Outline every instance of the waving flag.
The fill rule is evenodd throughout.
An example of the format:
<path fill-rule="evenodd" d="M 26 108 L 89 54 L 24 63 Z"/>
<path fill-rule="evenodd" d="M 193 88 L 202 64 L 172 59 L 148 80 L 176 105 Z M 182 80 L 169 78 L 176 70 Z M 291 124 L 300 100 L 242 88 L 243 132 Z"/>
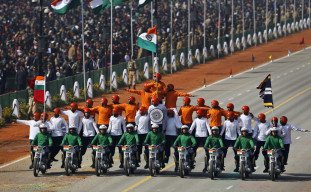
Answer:
<path fill-rule="evenodd" d="M 138 0 L 138 8 L 144 7 L 146 5 L 152 1 L 153 0 Z"/>
<path fill-rule="evenodd" d="M 155 26 L 152 28 L 148 29 L 148 31 L 147 33 L 143 33 L 140 35 L 139 36 L 137 40 L 137 46 L 138 46 L 144 49 L 148 50 L 152 52 L 156 52 L 157 41 L 156 26 Z"/>
<path fill-rule="evenodd" d="M 93 11 L 96 15 L 97 14 L 100 13 L 103 9 L 104 8 L 103 4 L 104 6 L 104 1 L 102 0 L 89 0 L 89 6 Z"/>
<path fill-rule="evenodd" d="M 34 93 L 34 101 L 38 103 L 44 103 L 45 93 L 45 77 L 43 76 L 37 76 L 35 80 Z"/>
<path fill-rule="evenodd" d="M 79 5 L 81 0 L 55 0 L 51 3 L 51 7 L 55 13 L 60 14 L 64 14 L 68 12 L 68 10 L 69 10 Z"/>
<path fill-rule="evenodd" d="M 269 74 L 260 84 L 257 88 L 258 89 L 260 89 L 259 95 L 263 100 L 265 108 L 266 107 L 274 107 L 273 102 L 272 90 L 271 81 L 271 74 Z"/>
<path fill-rule="evenodd" d="M 113 6 L 119 5 L 123 3 L 125 1 L 123 0 L 103 0 L 103 8 L 106 9 L 110 8 L 111 6 L 111 1 L 113 4 Z"/>

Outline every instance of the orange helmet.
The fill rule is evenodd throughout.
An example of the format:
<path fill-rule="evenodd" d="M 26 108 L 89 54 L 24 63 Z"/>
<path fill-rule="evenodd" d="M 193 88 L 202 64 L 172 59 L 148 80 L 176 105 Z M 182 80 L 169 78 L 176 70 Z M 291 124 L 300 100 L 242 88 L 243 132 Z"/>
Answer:
<path fill-rule="evenodd" d="M 205 102 L 204 98 L 199 98 L 197 99 L 197 103 L 199 106 L 203 106 L 205 103 Z"/>
<path fill-rule="evenodd" d="M 145 91 L 149 91 L 151 88 L 148 83 L 144 83 L 144 89 Z"/>
<path fill-rule="evenodd" d="M 218 107 L 219 106 L 219 102 L 216 100 L 212 100 L 211 103 L 211 107 Z"/>
<path fill-rule="evenodd" d="M 160 73 L 155 73 L 154 76 L 154 78 L 158 79 L 156 80 L 161 80 L 162 77 Z"/>
<path fill-rule="evenodd" d="M 35 112 L 33 115 L 33 116 L 35 120 L 39 120 L 40 118 L 40 113 L 39 112 Z"/>
<path fill-rule="evenodd" d="M 74 102 L 73 101 L 70 105 L 71 108 L 75 110 L 78 108 L 78 104 Z"/>
<path fill-rule="evenodd" d="M 274 117 L 271 118 L 271 122 L 278 122 L 278 118 L 274 116 Z"/>
<path fill-rule="evenodd" d="M 56 108 L 53 110 L 54 114 L 59 115 L 61 112 L 62 111 L 58 108 Z"/>
<path fill-rule="evenodd" d="M 120 99 L 119 95 L 114 95 L 112 96 L 112 100 L 114 103 L 118 103 Z"/>
<path fill-rule="evenodd" d="M 191 101 L 191 99 L 187 96 L 185 96 L 183 100 L 185 105 L 189 105 Z"/>
<path fill-rule="evenodd" d="M 174 89 L 174 85 L 173 84 L 169 84 L 168 83 L 167 88 L 169 91 L 173 91 Z"/>
<path fill-rule="evenodd" d="M 171 109 L 168 109 L 167 112 L 168 115 L 173 115 L 174 113 L 175 112 Z"/>
<path fill-rule="evenodd" d="M 200 109 L 196 111 L 197 115 L 201 117 L 204 116 L 204 111 L 201 109 Z"/>
<path fill-rule="evenodd" d="M 261 121 L 265 121 L 266 117 L 265 114 L 261 113 L 258 114 L 258 119 Z"/>
<path fill-rule="evenodd" d="M 160 103 L 160 101 L 158 97 L 154 95 L 151 100 L 153 104 L 157 104 L 156 105 Z"/>
<path fill-rule="evenodd" d="M 227 118 L 229 119 L 233 119 L 235 116 L 233 112 L 231 111 L 230 110 L 227 114 Z"/>
<path fill-rule="evenodd" d="M 108 99 L 104 97 L 101 99 L 101 100 L 102 105 L 107 105 L 108 103 Z"/>
<path fill-rule="evenodd" d="M 130 96 L 128 99 L 129 103 L 135 103 L 136 100 L 134 96 Z"/>
<path fill-rule="evenodd" d="M 284 125 L 287 124 L 288 119 L 287 118 L 286 116 L 281 116 L 280 119 L 280 123 Z"/>
<path fill-rule="evenodd" d="M 113 110 L 113 114 L 119 114 L 119 109 L 118 108 L 114 108 Z"/>
<path fill-rule="evenodd" d="M 44 113 L 41 113 L 41 118 L 48 119 L 48 114 L 46 112 L 42 112 Z"/>
<path fill-rule="evenodd" d="M 84 113 L 90 113 L 92 111 L 88 108 L 85 108 L 84 111 Z"/>
<path fill-rule="evenodd" d="M 86 105 L 90 107 L 94 106 L 93 105 L 93 100 L 91 99 L 87 99 L 86 101 Z"/>
<path fill-rule="evenodd" d="M 228 103 L 227 105 L 227 109 L 230 110 L 232 110 L 233 112 L 234 108 L 234 104 L 232 103 Z"/>
<path fill-rule="evenodd" d="M 250 110 L 248 106 L 244 105 L 244 107 L 243 105 L 241 109 L 245 112 L 248 113 Z"/>
<path fill-rule="evenodd" d="M 147 108 L 145 107 L 140 107 L 139 111 L 140 110 L 142 112 L 147 112 Z"/>

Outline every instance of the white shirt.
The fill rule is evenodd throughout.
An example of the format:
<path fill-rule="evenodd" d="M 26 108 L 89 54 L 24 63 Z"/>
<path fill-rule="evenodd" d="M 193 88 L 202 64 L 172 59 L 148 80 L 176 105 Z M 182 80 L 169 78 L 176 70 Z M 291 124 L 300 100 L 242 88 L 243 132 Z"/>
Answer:
<path fill-rule="evenodd" d="M 167 127 L 166 125 L 165 135 L 176 136 L 177 136 L 177 129 L 181 128 L 182 124 L 179 118 L 178 119 L 178 115 L 175 114 L 174 117 L 168 117 L 166 122 L 168 123 L 166 123 Z"/>
<path fill-rule="evenodd" d="M 209 132 L 210 135 L 211 133 L 210 126 L 208 125 L 207 118 L 201 117 L 203 118 L 198 118 L 194 119 L 194 120 L 190 128 L 189 132 L 192 133 L 192 132 L 195 128 L 195 137 L 207 137 Z"/>
<path fill-rule="evenodd" d="M 135 118 L 136 128 L 137 133 L 140 134 L 147 134 L 150 130 L 150 119 L 148 115 L 147 114 L 142 116 L 140 112 L 141 111 L 137 111 Z"/>
<path fill-rule="evenodd" d="M 126 132 L 125 120 L 124 119 L 122 116 L 118 116 L 118 117 L 111 116 L 109 121 L 109 125 L 108 130 L 107 132 L 111 134 L 109 135 L 115 136 L 119 136 L 123 134 L 123 132 Z M 122 133 L 122 129 L 123 127 L 123 131 Z"/>
<path fill-rule="evenodd" d="M 291 133 L 292 129 L 294 131 L 298 131 L 305 132 L 305 129 L 302 129 L 290 124 L 287 124 L 283 126 L 281 125 L 279 126 L 281 133 L 281 137 L 283 137 L 284 144 L 291 144 L 292 142 L 291 137 Z"/>
<path fill-rule="evenodd" d="M 81 122 L 81 118 L 84 116 L 82 112 L 77 110 L 74 112 L 71 111 L 71 110 L 67 110 L 65 111 L 61 111 L 62 113 L 63 114 L 68 116 L 69 125 L 69 129 L 70 127 L 74 127 L 78 129 L 78 131 L 81 126 L 82 126 Z"/>
<path fill-rule="evenodd" d="M 266 132 L 269 130 L 270 124 L 269 122 L 262 123 L 260 122 L 256 124 L 254 128 L 253 134 L 253 138 L 259 141 L 265 141 L 266 137 L 267 137 Z"/>
<path fill-rule="evenodd" d="M 226 120 L 223 125 L 222 131 L 221 131 L 220 135 L 224 135 L 222 134 L 225 133 L 225 139 L 228 140 L 236 140 L 238 135 L 241 135 L 239 124 L 237 120 L 234 120 L 232 123 L 230 120 Z"/>
<path fill-rule="evenodd" d="M 248 133 L 252 133 L 253 132 L 252 125 L 252 119 L 253 119 L 250 114 L 246 115 L 245 114 L 241 114 L 238 120 L 239 120 L 240 126 L 243 127 L 247 128 L 248 129 Z"/>
<path fill-rule="evenodd" d="M 28 125 L 30 127 L 29 134 L 29 139 L 32 140 L 33 140 L 38 133 L 40 133 L 39 125 L 42 123 L 41 120 L 37 121 L 33 120 L 20 120 L 18 118 L 16 122 L 19 123 L 26 125 Z"/>
<path fill-rule="evenodd" d="M 158 106 L 151 105 L 149 106 L 148 111 L 149 116 L 150 116 L 150 112 L 154 109 L 156 108 L 160 109 L 163 113 L 163 120 L 160 122 L 156 124 L 160 124 L 158 125 L 162 124 L 164 129 L 166 127 L 167 111 L 167 107 L 166 109 L 165 105 L 161 104 L 156 105 Z"/>
<path fill-rule="evenodd" d="M 91 137 L 97 135 L 95 134 L 99 132 L 99 131 L 97 127 L 97 125 L 92 117 L 87 118 L 83 117 L 82 119 L 83 137 Z M 80 129 L 79 128 L 78 133 L 80 133 Z"/>
<path fill-rule="evenodd" d="M 68 130 L 68 125 L 66 121 L 65 122 L 64 118 L 60 117 L 52 117 L 50 120 L 51 125 L 50 130 L 51 132 L 52 130 L 52 132 L 51 136 L 53 137 L 57 137 L 64 136 L 64 135 Z"/>

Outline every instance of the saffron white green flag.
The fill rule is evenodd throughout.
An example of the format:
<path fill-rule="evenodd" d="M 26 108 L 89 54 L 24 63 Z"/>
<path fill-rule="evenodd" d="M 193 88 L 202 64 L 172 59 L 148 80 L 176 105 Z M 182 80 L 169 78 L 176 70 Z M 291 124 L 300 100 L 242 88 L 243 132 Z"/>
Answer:
<path fill-rule="evenodd" d="M 153 0 L 138 0 L 138 6 L 139 8 L 144 6 L 152 1 Z"/>
<path fill-rule="evenodd" d="M 143 33 L 140 35 L 139 36 L 137 40 L 137 46 L 138 46 L 144 49 L 148 50 L 152 52 L 156 52 L 157 46 L 157 42 L 156 25 L 155 27 L 148 29 L 148 31 L 147 33 Z"/>
<path fill-rule="evenodd" d="M 35 80 L 34 93 L 34 101 L 38 103 L 44 103 L 44 99 L 45 91 L 44 93 L 45 87 L 45 77 L 43 76 L 37 76 Z"/>
<path fill-rule="evenodd" d="M 60 14 L 64 14 L 68 12 L 68 10 L 69 10 L 79 5 L 80 5 L 81 1 L 80 3 L 81 0 L 54 0 L 51 4 L 51 6 L 54 12 Z"/>
<path fill-rule="evenodd" d="M 99 13 L 103 10 L 104 6 L 103 7 L 104 3 L 104 0 L 90 0 L 89 3 L 89 7 L 92 9 L 95 14 Z"/>

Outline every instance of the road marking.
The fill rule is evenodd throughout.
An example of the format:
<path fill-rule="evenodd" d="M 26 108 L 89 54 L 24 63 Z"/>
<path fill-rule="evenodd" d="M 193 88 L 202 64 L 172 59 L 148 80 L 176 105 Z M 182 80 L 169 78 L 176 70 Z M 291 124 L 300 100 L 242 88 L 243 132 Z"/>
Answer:
<path fill-rule="evenodd" d="M 29 158 L 29 155 L 26 156 L 21 158 L 8 163 L 1 166 L 0 165 L 0 169 L 4 168 L 13 164 L 17 163 L 26 159 Z"/>
<path fill-rule="evenodd" d="M 234 99 L 235 98 L 230 97 L 232 98 L 227 99 L 230 101 Z"/>
<path fill-rule="evenodd" d="M 241 96 L 243 94 L 241 93 L 240 93 L 236 96 Z"/>
<path fill-rule="evenodd" d="M 296 138 L 297 140 L 301 138 L 301 136 L 299 136 Z"/>
<path fill-rule="evenodd" d="M 301 68 L 296 68 L 298 70 Z"/>
<path fill-rule="evenodd" d="M 283 102 L 272 109 L 271 109 L 264 113 L 265 114 L 267 114 L 273 112 L 273 110 L 274 110 L 281 107 L 282 106 L 286 104 L 292 100 L 300 96 L 306 92 L 311 90 L 311 87 L 309 87 L 307 88 L 293 96 L 284 101 Z"/>
<path fill-rule="evenodd" d="M 226 188 L 228 190 L 232 188 L 233 186 L 232 185 Z"/>
<path fill-rule="evenodd" d="M 277 76 L 277 78 L 280 78 L 280 76 Z"/>

